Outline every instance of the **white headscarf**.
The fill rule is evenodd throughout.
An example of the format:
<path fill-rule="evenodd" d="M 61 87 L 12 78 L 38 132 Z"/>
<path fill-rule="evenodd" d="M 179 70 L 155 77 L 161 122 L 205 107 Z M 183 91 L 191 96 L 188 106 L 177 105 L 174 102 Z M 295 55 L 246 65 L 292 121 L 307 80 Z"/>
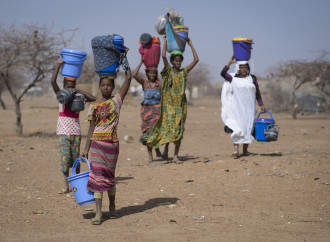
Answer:
<path fill-rule="evenodd" d="M 236 65 L 234 71 L 235 74 L 238 74 L 239 70 L 239 66 L 241 65 L 245 65 L 249 63 L 250 62 L 243 60 L 245 61 L 236 61 Z"/>

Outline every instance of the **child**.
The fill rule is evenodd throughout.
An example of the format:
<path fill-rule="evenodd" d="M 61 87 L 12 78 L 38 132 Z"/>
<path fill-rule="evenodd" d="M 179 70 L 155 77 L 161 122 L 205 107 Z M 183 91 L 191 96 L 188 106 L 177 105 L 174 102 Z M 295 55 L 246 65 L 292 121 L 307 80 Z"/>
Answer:
<path fill-rule="evenodd" d="M 194 67 L 198 63 L 199 59 L 190 39 L 188 39 L 188 43 L 192 50 L 194 59 L 190 65 L 182 69 L 181 66 L 183 59 L 182 51 L 173 51 L 171 54 L 170 61 L 173 66 L 171 67 L 168 62 L 166 57 L 167 43 L 166 36 L 164 36 L 164 46 L 162 52 L 162 57 L 164 64 L 164 68 L 161 73 L 162 77 L 162 82 L 161 113 L 160 117 L 151 134 L 146 144 L 153 147 L 158 147 L 163 144 L 166 144 L 163 154 L 164 159 L 168 159 L 168 146 L 171 141 L 175 144 L 175 149 L 173 162 L 180 164 L 183 163 L 178 156 L 180 146 L 184 131 L 184 126 L 187 114 L 187 104 L 185 92 L 186 82 L 188 74 Z"/>
<path fill-rule="evenodd" d="M 138 75 L 140 69 L 143 62 L 143 58 L 141 58 L 141 61 L 133 73 L 133 77 L 141 84 L 144 91 L 144 99 L 141 104 L 141 110 L 140 114 L 142 121 L 141 127 L 143 134 L 140 139 L 142 144 L 145 146 L 153 127 L 159 119 L 161 107 L 161 81 L 158 80 L 158 76 L 157 67 L 152 66 L 146 68 L 146 74 L 149 80 L 145 80 Z M 149 162 L 153 162 L 152 147 L 147 146 L 149 157 Z M 155 149 L 157 157 L 161 157 L 161 153 L 158 147 Z"/>
<path fill-rule="evenodd" d="M 250 67 L 247 61 L 240 61 L 236 62 L 233 55 L 226 66 L 222 69 L 221 75 L 226 81 L 223 86 L 221 96 L 222 106 L 221 115 L 222 119 L 225 124 L 225 130 L 227 133 L 231 133 L 231 137 L 234 144 L 234 151 L 232 155 L 235 159 L 240 156 L 239 151 L 239 144 L 243 144 L 243 156 L 249 155 L 248 146 L 254 139 L 252 135 L 253 124 L 255 115 L 256 105 L 256 100 L 263 113 L 266 110 L 262 100 L 256 76 L 250 74 Z M 236 63 L 235 73 L 227 73 L 231 64 Z"/>
<path fill-rule="evenodd" d="M 68 104 L 64 105 L 59 102 L 59 116 L 57 126 L 57 134 L 59 137 L 59 144 L 61 159 L 61 169 L 63 174 L 64 182 L 64 186 L 59 193 L 64 194 L 70 192 L 69 186 L 67 180 L 68 175 L 69 177 L 69 168 L 71 168 L 74 162 L 79 156 L 80 152 L 81 132 L 79 120 L 79 112 L 72 112 Z M 84 91 L 76 89 L 76 80 L 72 78 L 64 78 L 63 83 L 63 87 L 75 92 L 83 94 L 85 97 L 87 102 L 92 102 L 96 100 L 94 96 Z M 53 73 L 51 81 L 52 87 L 56 95 L 60 90 L 56 80 L 61 66 L 64 62 L 60 59 L 58 59 L 57 65 Z M 77 173 L 79 173 L 79 167 L 77 167 Z"/>
<path fill-rule="evenodd" d="M 95 216 L 91 221 L 91 225 L 100 225 L 102 221 L 102 204 L 103 192 L 107 191 L 110 203 L 109 208 L 110 214 L 110 218 L 117 218 L 115 211 L 115 196 L 116 192 L 115 181 L 115 170 L 119 152 L 119 142 L 117 136 L 117 127 L 119 120 L 119 116 L 122 103 L 128 91 L 131 81 L 131 72 L 125 55 L 123 62 L 126 77 L 125 81 L 117 94 L 113 98 L 112 93 L 115 87 L 114 79 L 107 77 L 101 77 L 100 80 L 99 85 L 102 96 L 96 103 L 90 105 L 88 113 L 88 119 L 90 122 L 90 126 L 84 151 L 85 152 L 81 155 L 86 158 L 91 147 L 90 167 L 89 180 L 87 185 L 87 189 L 94 192 L 94 196 L 96 205 L 96 212 Z"/>

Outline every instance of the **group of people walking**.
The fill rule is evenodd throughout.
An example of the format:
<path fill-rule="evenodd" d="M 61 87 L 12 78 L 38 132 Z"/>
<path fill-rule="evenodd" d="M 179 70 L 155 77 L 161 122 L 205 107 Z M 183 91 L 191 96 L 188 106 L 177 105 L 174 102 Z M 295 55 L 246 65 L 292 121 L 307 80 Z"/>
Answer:
<path fill-rule="evenodd" d="M 129 89 L 132 77 L 131 70 L 127 60 L 127 49 L 123 60 L 125 73 L 125 80 L 118 93 L 113 95 L 115 87 L 115 80 L 109 76 L 102 76 L 99 81 L 99 86 L 101 93 L 101 98 L 97 100 L 94 96 L 81 90 L 76 89 L 76 81 L 65 77 L 63 87 L 84 94 L 87 102 L 94 102 L 89 106 L 87 118 L 90 124 L 84 149 L 80 155 L 80 148 L 81 134 L 79 122 L 79 113 L 71 112 L 67 106 L 60 104 L 57 131 L 59 142 L 61 158 L 61 164 L 65 185 L 60 193 L 66 193 L 70 191 L 66 178 L 68 177 L 68 170 L 79 156 L 89 157 L 90 167 L 89 179 L 87 189 L 95 193 L 96 213 L 91 222 L 94 226 L 102 223 L 102 204 L 103 192 L 107 192 L 110 202 L 109 209 L 111 218 L 116 218 L 115 203 L 116 188 L 115 183 L 115 172 L 119 151 L 119 143 L 117 133 L 117 128 L 122 104 Z M 173 143 L 175 147 L 173 162 L 179 164 L 183 162 L 179 156 L 180 146 L 183 138 L 185 122 L 187 117 L 187 101 L 185 93 L 186 83 L 189 72 L 195 67 L 199 59 L 191 40 L 188 38 L 188 44 L 191 48 L 193 55 L 193 61 L 187 66 L 182 68 L 183 57 L 182 52 L 172 51 L 169 62 L 166 55 L 167 49 L 167 42 L 165 36 L 162 54 L 164 67 L 160 74 L 163 79 L 159 80 L 157 67 L 147 67 L 146 72 L 146 81 L 138 74 L 144 60 L 142 60 L 133 73 L 134 78 L 141 84 L 145 93 L 141 106 L 142 131 L 141 142 L 148 147 L 149 161 L 153 161 L 152 149 L 155 148 L 157 156 L 167 160 L 169 151 L 169 144 Z M 239 156 L 238 144 L 243 144 L 243 155 L 248 155 L 247 146 L 253 141 L 252 130 L 256 99 L 261 108 L 265 112 L 256 78 L 249 73 L 250 69 L 248 63 L 239 63 L 237 71 L 233 74 L 226 73 L 230 66 L 235 61 L 232 57 L 220 74 L 226 79 L 222 93 L 222 118 L 225 124 L 225 131 L 231 134 L 234 145 L 234 158 Z M 51 81 L 55 94 L 60 90 L 56 82 L 57 75 L 63 62 L 59 60 Z M 163 153 L 159 150 L 161 145 L 165 145 Z"/>

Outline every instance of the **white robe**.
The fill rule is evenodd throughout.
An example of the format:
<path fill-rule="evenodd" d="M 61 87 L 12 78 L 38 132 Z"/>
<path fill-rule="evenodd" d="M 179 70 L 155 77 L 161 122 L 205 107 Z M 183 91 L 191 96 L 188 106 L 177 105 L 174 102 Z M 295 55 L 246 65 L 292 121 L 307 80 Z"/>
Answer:
<path fill-rule="evenodd" d="M 256 108 L 256 88 L 254 84 L 250 74 L 247 78 L 241 78 L 233 77 L 232 82 L 225 81 L 223 85 L 221 97 L 222 105 L 221 116 L 222 120 L 226 126 L 233 130 L 231 137 L 233 143 L 238 144 L 250 144 L 254 139 L 252 135 L 253 124 L 255 116 Z M 233 74 L 229 74 L 233 76 Z"/>

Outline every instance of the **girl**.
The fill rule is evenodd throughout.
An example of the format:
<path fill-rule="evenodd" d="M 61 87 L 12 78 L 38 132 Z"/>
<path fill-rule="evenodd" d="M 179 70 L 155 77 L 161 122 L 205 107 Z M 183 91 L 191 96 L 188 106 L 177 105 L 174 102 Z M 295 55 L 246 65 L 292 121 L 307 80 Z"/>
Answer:
<path fill-rule="evenodd" d="M 263 113 L 266 110 L 263 104 L 256 76 L 250 74 L 250 67 L 247 61 L 237 61 L 236 66 L 235 73 L 229 74 L 227 73 L 231 64 L 236 62 L 233 55 L 226 66 L 222 69 L 221 75 L 226 81 L 223 86 L 221 95 L 222 107 L 221 115 L 222 119 L 225 124 L 225 130 L 227 133 L 231 133 L 231 137 L 234 144 L 234 153 L 231 155 L 236 158 L 239 157 L 239 144 L 243 144 L 243 155 L 249 155 L 248 146 L 254 139 L 252 135 L 253 125 L 256 109 L 256 99 Z"/>
<path fill-rule="evenodd" d="M 171 54 L 170 61 L 173 66 L 171 67 L 166 57 L 167 45 L 166 35 L 164 38 L 164 46 L 162 52 L 162 57 L 164 64 L 164 68 L 161 73 L 162 77 L 162 84 L 161 113 L 160 117 L 151 134 L 146 145 L 157 147 L 166 143 L 163 155 L 164 160 L 168 158 L 168 147 L 170 142 L 175 143 L 175 149 L 173 162 L 178 163 L 183 163 L 178 156 L 180 146 L 184 131 L 184 126 L 187 114 L 187 104 L 185 92 L 187 75 L 192 70 L 199 60 L 196 52 L 190 39 L 188 39 L 188 43 L 192 51 L 194 59 L 190 65 L 182 69 L 181 66 L 183 59 L 182 51 L 173 51 Z"/>
<path fill-rule="evenodd" d="M 116 192 L 115 181 L 115 170 L 119 152 L 119 142 L 117 136 L 117 127 L 119 120 L 119 116 L 122 103 L 128 91 L 131 81 L 131 73 L 125 53 L 123 64 L 126 76 L 125 81 L 117 94 L 113 98 L 112 93 L 115 87 L 114 79 L 110 79 L 109 77 L 101 77 L 99 84 L 102 96 L 95 104 L 90 105 L 88 113 L 88 119 L 90 122 L 90 126 L 84 151 L 85 152 L 81 155 L 86 158 L 91 147 L 91 154 L 89 180 L 87 185 L 87 189 L 94 192 L 94 196 L 96 205 L 96 216 L 91 220 L 91 224 L 96 225 L 101 224 L 102 214 L 102 202 L 103 192 L 107 191 L 110 202 L 109 208 L 110 214 L 110 218 L 116 218 L 115 209 L 115 196 Z M 126 49 L 127 54 L 128 49 Z"/>
<path fill-rule="evenodd" d="M 59 144 L 61 159 L 61 168 L 63 175 L 64 186 L 59 193 L 64 194 L 70 192 L 69 185 L 67 181 L 67 178 L 69 174 L 69 168 L 71 168 L 75 160 L 79 157 L 80 151 L 81 136 L 81 132 L 79 120 L 79 112 L 72 112 L 68 104 L 64 105 L 59 103 L 59 115 L 57 125 L 57 132 L 56 132 L 59 137 Z M 88 93 L 81 90 L 76 89 L 76 80 L 72 78 L 64 78 L 63 83 L 63 87 L 75 92 L 83 94 L 85 97 L 87 102 L 92 102 L 96 100 L 94 96 Z M 61 66 L 64 62 L 59 58 L 55 69 L 52 76 L 51 82 L 53 89 L 56 95 L 60 90 L 60 89 L 56 81 Z M 77 167 L 77 173 L 79 173 L 80 167 Z"/>
<path fill-rule="evenodd" d="M 148 80 L 141 78 L 138 74 L 140 69 L 143 62 L 143 58 L 141 58 L 141 61 L 133 73 L 133 77 L 141 84 L 144 91 L 144 99 L 141 104 L 141 110 L 140 114 L 142 121 L 141 127 L 143 134 L 140 139 L 142 144 L 145 145 L 151 132 L 153 127 L 159 119 L 161 107 L 161 81 L 158 80 L 158 76 L 157 67 L 146 67 L 146 73 Z M 149 158 L 149 162 L 153 162 L 152 148 L 151 146 L 147 146 Z M 155 149 L 157 157 L 161 157 L 161 153 L 158 147 Z"/>

